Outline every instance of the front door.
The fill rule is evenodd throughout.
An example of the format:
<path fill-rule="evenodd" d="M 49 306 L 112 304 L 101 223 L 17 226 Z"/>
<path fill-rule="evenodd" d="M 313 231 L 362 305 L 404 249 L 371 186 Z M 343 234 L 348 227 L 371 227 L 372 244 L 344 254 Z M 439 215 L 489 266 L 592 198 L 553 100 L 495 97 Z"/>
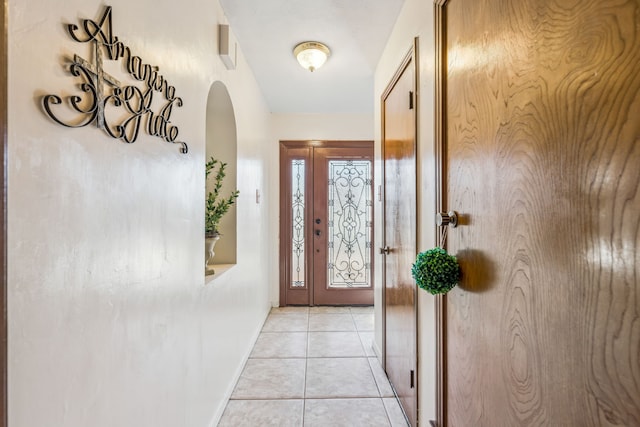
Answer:
<path fill-rule="evenodd" d="M 383 253 L 386 251 L 384 268 L 385 336 L 385 369 L 411 424 L 415 427 L 417 420 L 417 327 L 416 287 L 410 271 L 416 256 L 417 245 L 416 218 L 416 148 L 414 72 L 414 60 L 411 52 L 403 62 L 396 76 L 383 96 L 384 217 L 384 244 Z"/>
<path fill-rule="evenodd" d="M 450 0 L 444 3 L 442 13 L 446 104 L 443 109 L 446 133 L 444 210 L 458 211 L 459 225 L 448 230 L 448 252 L 457 255 L 463 272 L 460 285 L 447 294 L 443 314 L 446 349 L 444 400 L 445 406 L 444 426 L 640 426 L 640 5 L 639 1 L 600 0 L 564 1 L 550 0 Z"/>
<path fill-rule="evenodd" d="M 372 226 L 373 222 L 372 189 L 372 170 L 373 143 L 368 141 L 315 142 L 281 142 L 281 263 L 281 305 L 373 305 L 372 254 Z"/>

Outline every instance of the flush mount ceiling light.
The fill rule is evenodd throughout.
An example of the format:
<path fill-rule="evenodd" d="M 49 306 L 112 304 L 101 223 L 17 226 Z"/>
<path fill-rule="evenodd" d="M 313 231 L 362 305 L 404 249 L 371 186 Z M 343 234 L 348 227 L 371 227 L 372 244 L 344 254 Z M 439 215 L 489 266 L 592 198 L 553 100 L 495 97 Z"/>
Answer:
<path fill-rule="evenodd" d="M 322 66 L 330 55 L 330 51 L 327 46 L 319 42 L 312 41 L 308 41 L 298 44 L 293 51 L 294 55 L 302 67 L 312 72 Z"/>

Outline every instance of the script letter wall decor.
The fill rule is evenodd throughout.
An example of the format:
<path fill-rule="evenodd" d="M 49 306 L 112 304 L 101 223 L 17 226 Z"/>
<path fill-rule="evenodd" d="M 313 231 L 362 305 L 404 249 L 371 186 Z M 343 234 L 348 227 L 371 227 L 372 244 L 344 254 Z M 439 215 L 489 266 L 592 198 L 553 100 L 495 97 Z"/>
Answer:
<path fill-rule="evenodd" d="M 64 126 L 74 128 L 86 126 L 93 123 L 112 137 L 128 143 L 135 142 L 142 128 L 149 135 L 158 137 L 167 142 L 179 144 L 181 153 L 188 153 L 188 146 L 186 142 L 178 140 L 178 127 L 171 122 L 171 115 L 174 107 L 181 107 L 183 103 L 182 99 L 176 95 L 176 90 L 159 72 L 159 67 L 144 63 L 140 57 L 133 54 L 130 48 L 112 34 L 112 8 L 107 6 L 103 15 L 98 22 L 87 19 L 83 20 L 81 28 L 74 24 L 68 24 L 67 29 L 72 39 L 80 43 L 91 43 L 93 53 L 92 63 L 75 54 L 69 69 L 71 74 L 81 79 L 80 90 L 86 94 L 82 96 L 69 96 L 67 100 L 70 108 L 79 115 L 72 121 L 62 119 L 52 110 L 52 106 L 62 104 L 62 98 L 52 94 L 43 96 L 42 103 L 45 113 L 54 121 Z M 103 70 L 103 55 L 109 60 L 122 62 L 123 67 L 132 78 L 142 83 L 141 87 L 124 84 Z M 160 106 L 153 105 L 154 96 L 159 100 Z"/>

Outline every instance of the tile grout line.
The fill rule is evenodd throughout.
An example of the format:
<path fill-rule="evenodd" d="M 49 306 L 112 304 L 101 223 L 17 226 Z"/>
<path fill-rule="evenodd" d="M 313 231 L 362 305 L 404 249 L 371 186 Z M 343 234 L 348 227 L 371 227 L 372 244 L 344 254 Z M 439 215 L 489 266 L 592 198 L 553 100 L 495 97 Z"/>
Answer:
<path fill-rule="evenodd" d="M 381 402 L 390 427 L 394 425 L 393 424 L 391 420 L 391 417 L 388 411 L 387 407 L 384 402 L 385 397 L 382 395 L 382 391 L 380 385 L 378 384 L 378 380 L 374 372 L 368 357 L 367 358 L 367 362 L 369 365 L 369 367 L 374 378 L 374 380 L 380 396 L 380 402 Z M 377 359 L 376 357 L 376 362 L 379 363 Z"/>
<path fill-rule="evenodd" d="M 374 379 L 374 382 L 378 391 L 380 401 L 382 405 L 390 427 L 393 425 L 389 414 L 386 406 L 384 403 L 384 397 L 382 396 L 382 392 L 381 387 L 378 382 L 378 379 L 373 371 L 373 368 L 369 359 L 366 348 L 364 348 L 364 344 L 361 337 L 360 332 L 352 310 L 350 310 L 353 320 L 355 326 L 358 333 L 358 337 L 360 341 L 362 348 L 363 348 L 369 369 Z"/>
<path fill-rule="evenodd" d="M 303 402 L 302 408 L 301 427 L 304 427 L 305 423 L 306 406 L 307 402 L 306 391 L 307 378 L 309 357 L 310 337 L 310 322 L 311 314 L 310 309 L 307 312 L 307 324 L 306 333 L 307 339 L 305 353 L 305 366 L 304 377 L 303 398 L 302 402 Z"/>
<path fill-rule="evenodd" d="M 361 334 L 365 332 L 370 333 L 371 331 L 366 329 L 362 331 L 358 328 L 355 314 L 350 307 L 349 312 L 357 341 L 359 344 L 358 348 L 363 351 L 363 355 L 320 357 L 317 358 L 336 359 L 355 359 L 364 358 L 368 365 L 370 374 L 372 375 L 378 396 L 368 396 L 334 397 L 320 397 L 315 399 L 322 400 L 352 400 L 356 399 L 374 400 L 380 402 L 383 406 L 385 416 L 389 426 L 391 426 L 391 417 L 385 405 L 380 386 L 373 371 L 372 365 L 369 361 L 370 357 L 367 353 L 366 347 Z M 302 427 L 305 425 L 307 400 L 310 400 L 306 394 L 306 387 L 308 380 L 309 359 L 312 359 L 310 351 L 311 337 L 310 323 L 312 313 L 308 309 L 307 313 L 305 349 L 304 356 L 305 360 L 303 378 L 302 403 L 302 412 L 301 417 Z M 297 357 L 288 356 L 254 357 L 250 354 L 249 359 L 297 359 Z M 295 398 L 277 397 L 265 398 L 245 399 L 248 400 L 257 400 L 264 401 L 275 400 L 279 401 L 296 400 Z M 298 333 L 294 330 L 281 330 L 264 331 L 264 326 L 260 333 L 293 333 Z M 312 332 L 322 332 L 326 333 L 339 332 L 351 332 L 350 330 L 344 331 L 328 331 L 321 330 Z M 286 313 L 269 313 L 269 316 L 274 315 Z M 341 314 L 339 313 L 316 313 L 319 314 Z M 252 355 L 255 348 L 255 344 L 251 353 Z"/>

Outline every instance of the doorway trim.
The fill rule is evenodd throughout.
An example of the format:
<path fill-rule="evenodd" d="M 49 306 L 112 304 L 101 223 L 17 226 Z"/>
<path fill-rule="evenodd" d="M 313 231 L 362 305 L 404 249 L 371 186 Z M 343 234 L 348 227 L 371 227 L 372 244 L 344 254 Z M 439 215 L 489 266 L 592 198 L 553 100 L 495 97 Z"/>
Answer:
<path fill-rule="evenodd" d="M 7 296 L 8 292 L 7 273 L 7 162 L 8 136 L 7 132 L 8 122 L 8 102 L 7 98 L 8 78 L 8 50 L 7 46 L 8 32 L 8 2 L 4 0 L 0 9 L 0 19 L 2 23 L 2 31 L 0 39 L 0 101 L 0 130 L 2 141 L 2 157 L 0 175 L 2 194 L 0 204 L 0 210 L 2 217 L 0 229 L 0 267 L 1 271 L 0 284 L 0 308 L 2 312 L 0 316 L 0 374 L 1 378 L 0 405 L 0 427 L 8 427 L 8 311 Z"/>
<path fill-rule="evenodd" d="M 279 306 L 285 306 L 287 299 L 287 286 L 290 276 L 290 261 L 286 247 L 282 242 L 283 237 L 288 233 L 288 224 L 291 222 L 286 218 L 281 217 L 283 212 L 288 212 L 286 199 L 287 189 L 285 187 L 287 170 L 284 167 L 288 158 L 287 150 L 292 149 L 307 149 L 311 151 L 310 160 L 313 164 L 313 152 L 312 148 L 369 148 L 373 149 L 373 140 L 280 140 L 279 173 L 279 192 L 280 196 L 279 205 L 280 218 L 279 225 L 279 243 L 278 247 L 279 261 Z M 306 176 L 305 190 L 309 195 L 312 189 L 313 183 L 309 175 L 309 170 L 305 170 Z M 308 306 L 314 305 L 314 296 L 311 288 L 307 287 L 306 292 L 308 292 Z M 312 254 L 311 239 L 307 238 L 305 245 L 305 251 Z M 371 283 L 373 288 L 375 281 L 373 276 L 374 268 L 374 260 L 372 256 L 371 263 Z M 312 215 L 311 210 L 308 210 L 304 223 L 311 223 Z M 308 274 L 312 271 L 312 266 L 306 266 L 307 282 L 309 282 Z M 372 248 L 375 243 L 373 233 L 372 235 Z"/>
<path fill-rule="evenodd" d="M 435 56 L 435 113 L 434 122 L 436 199 L 436 212 L 447 212 L 446 201 L 446 140 L 446 70 L 447 59 L 446 6 L 449 0 L 434 0 Z M 436 414 L 435 427 L 445 427 L 446 421 L 446 364 L 446 295 L 437 295 L 436 300 L 435 314 L 436 320 Z M 438 228 L 435 224 L 437 245 L 443 248 L 446 243 L 441 240 L 442 235 L 438 232 Z"/>

